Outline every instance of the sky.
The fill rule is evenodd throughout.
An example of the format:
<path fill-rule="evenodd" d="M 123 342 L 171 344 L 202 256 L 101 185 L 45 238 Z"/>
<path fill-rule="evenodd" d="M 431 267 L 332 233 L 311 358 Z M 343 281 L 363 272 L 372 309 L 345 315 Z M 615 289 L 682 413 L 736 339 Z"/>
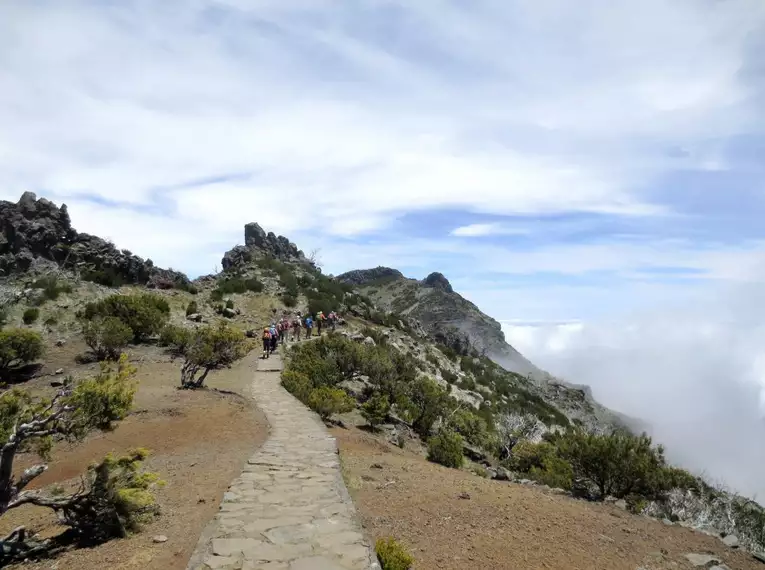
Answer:
<path fill-rule="evenodd" d="M 243 241 L 243 224 L 254 221 L 310 251 L 317 249 L 327 274 L 380 265 L 394 266 L 413 278 L 443 271 L 455 288 L 501 322 L 512 343 L 540 365 L 573 381 L 590 384 L 603 402 L 649 420 L 678 459 L 754 493 L 765 476 L 765 455 L 760 452 L 765 404 L 765 337 L 760 324 L 765 202 L 765 4 L 760 0 L 581 0 L 475 0 L 469 3 L 443 0 L 249 0 L 9 1 L 0 3 L 0 198 L 14 200 L 27 190 L 68 205 L 75 227 L 194 276 L 217 271 L 223 252 Z M 658 397 L 671 399 L 671 411 L 655 404 Z"/>

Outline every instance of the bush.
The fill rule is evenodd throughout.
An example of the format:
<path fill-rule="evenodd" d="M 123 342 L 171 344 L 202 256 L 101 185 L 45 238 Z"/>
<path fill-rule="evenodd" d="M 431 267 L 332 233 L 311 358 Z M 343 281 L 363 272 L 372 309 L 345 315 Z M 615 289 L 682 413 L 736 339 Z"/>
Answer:
<path fill-rule="evenodd" d="M 487 447 L 489 439 L 488 427 L 484 419 L 466 409 L 459 409 L 450 415 L 448 423 L 450 428 L 461 435 L 469 444 L 482 448 Z"/>
<path fill-rule="evenodd" d="M 43 340 L 40 334 L 34 331 L 23 329 L 12 328 L 10 329 L 0 330 L 0 372 L 7 372 L 11 369 L 33 362 L 42 356 L 44 351 L 44 347 Z"/>
<path fill-rule="evenodd" d="M 188 303 L 188 304 L 185 312 L 186 316 L 199 313 L 198 306 L 197 302 L 193 300 Z"/>
<path fill-rule="evenodd" d="M 29 325 L 37 321 L 39 317 L 39 308 L 35 307 L 30 307 L 24 311 L 22 319 L 25 324 Z"/>
<path fill-rule="evenodd" d="M 101 360 L 109 358 L 117 358 L 121 352 L 129 343 L 133 337 L 132 329 L 116 317 L 97 317 L 91 320 L 83 320 L 82 325 L 82 331 L 85 342 L 92 352 L 96 359 Z"/>
<path fill-rule="evenodd" d="M 283 387 L 289 392 L 294 395 L 297 399 L 306 404 L 313 388 L 313 384 L 308 376 L 302 373 L 292 370 L 284 370 L 281 375 Z"/>
<path fill-rule="evenodd" d="M 102 362 L 99 374 L 94 377 L 82 381 L 77 385 L 67 403 L 77 409 L 77 413 L 89 426 L 104 430 L 112 429 L 114 421 L 123 419 L 130 410 L 137 387 L 136 383 L 132 379 L 136 372 L 135 367 L 131 366 L 125 353 L 119 357 L 116 368 L 106 362 Z"/>
<path fill-rule="evenodd" d="M 83 280 L 97 283 L 104 286 L 116 288 L 121 286 L 127 283 L 126 279 L 120 274 L 113 269 L 109 268 L 98 270 L 88 270 L 83 272 L 81 276 Z"/>
<path fill-rule="evenodd" d="M 399 543 L 393 538 L 381 539 L 376 540 L 375 549 L 376 554 L 381 566 L 381 570 L 409 570 L 414 562 L 413 557 L 409 554 L 404 546 Z"/>
<path fill-rule="evenodd" d="M 248 291 L 255 292 L 259 292 L 263 291 L 264 286 L 258 279 L 254 278 L 245 279 L 241 277 L 237 276 L 219 281 L 217 287 L 211 294 L 211 298 L 215 301 L 221 301 L 224 295 L 237 294 L 242 294 Z"/>
<path fill-rule="evenodd" d="M 584 479 L 597 487 L 602 499 L 609 495 L 621 498 L 632 494 L 652 499 L 658 498 L 668 490 L 670 484 L 662 445 L 653 447 L 651 438 L 645 434 L 638 436 L 622 432 L 617 432 L 607 435 L 596 435 L 572 430 L 557 441 L 558 453 L 571 464 L 574 476 Z"/>
<path fill-rule="evenodd" d="M 151 488 L 158 484 L 162 484 L 157 474 L 140 470 L 142 464 L 149 452 L 143 449 L 136 449 L 123 456 L 115 456 L 109 453 L 100 463 L 89 466 L 85 482 L 91 490 L 85 497 L 63 511 L 61 519 L 64 524 L 73 528 L 81 541 L 86 544 L 98 544 L 115 537 L 126 537 L 129 531 L 136 531 L 155 514 L 159 511 Z"/>
<path fill-rule="evenodd" d="M 44 298 L 48 300 L 56 300 L 61 293 L 71 293 L 73 289 L 70 283 L 64 281 L 60 281 L 54 276 L 47 276 L 36 280 L 31 284 L 31 288 L 36 289 L 42 289 Z"/>
<path fill-rule="evenodd" d="M 149 337 L 159 333 L 169 318 L 170 309 L 166 300 L 157 295 L 143 293 L 138 295 L 113 295 L 102 300 L 88 303 L 79 316 L 84 319 L 89 320 L 99 317 L 117 317 L 133 331 L 133 337 L 136 342 L 144 341 Z"/>
<path fill-rule="evenodd" d="M 233 310 L 234 308 L 234 304 L 233 300 L 229 299 L 225 301 L 225 308 Z"/>
<path fill-rule="evenodd" d="M 355 400 L 349 396 L 346 392 L 340 389 L 327 386 L 321 386 L 312 390 L 308 397 L 308 406 L 317 413 L 318 413 L 322 420 L 327 421 L 333 414 L 346 413 L 354 409 L 355 405 Z"/>
<path fill-rule="evenodd" d="M 412 427 L 419 436 L 425 439 L 429 435 L 432 427 L 438 418 L 445 414 L 452 400 L 444 390 L 434 380 L 427 378 L 418 378 L 410 387 L 405 399 L 402 398 L 401 403 L 412 419 Z"/>
<path fill-rule="evenodd" d="M 390 402 L 387 395 L 377 392 L 361 406 L 361 413 L 371 428 L 375 429 L 386 420 L 391 408 Z"/>
<path fill-rule="evenodd" d="M 298 303 L 298 299 L 295 295 L 284 293 L 281 297 L 282 302 L 286 307 L 291 308 L 296 307 Z"/>
<path fill-rule="evenodd" d="M 185 354 L 192 339 L 192 330 L 186 327 L 169 324 L 162 329 L 157 343 L 161 346 L 169 348 L 170 352 L 175 355 L 180 356 Z"/>
<path fill-rule="evenodd" d="M 193 389 L 202 387 L 206 378 L 210 371 L 226 366 L 229 366 L 246 354 L 248 346 L 246 338 L 243 332 L 233 328 L 224 323 L 220 323 L 218 327 L 207 326 L 196 329 L 192 334 L 184 353 L 185 360 L 181 373 L 181 388 Z"/>
<path fill-rule="evenodd" d="M 442 429 L 438 431 L 439 432 L 428 440 L 428 460 L 452 468 L 458 468 L 462 467 L 463 461 L 463 438 L 455 432 L 447 429 Z"/>

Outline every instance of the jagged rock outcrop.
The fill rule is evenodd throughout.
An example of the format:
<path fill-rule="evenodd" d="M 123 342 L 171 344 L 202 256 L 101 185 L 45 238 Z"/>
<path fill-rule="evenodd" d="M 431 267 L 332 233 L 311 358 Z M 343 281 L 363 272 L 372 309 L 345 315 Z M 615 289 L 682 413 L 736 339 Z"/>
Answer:
<path fill-rule="evenodd" d="M 449 281 L 442 273 L 438 272 L 434 272 L 429 275 L 422 281 L 422 285 L 427 288 L 432 288 L 439 289 L 445 291 L 449 293 L 453 293 L 453 289 Z"/>
<path fill-rule="evenodd" d="M 78 232 L 72 227 L 66 204 L 59 206 L 44 198 L 38 199 L 33 192 L 25 192 L 17 203 L 0 200 L 0 277 L 6 277 L 49 265 L 82 273 L 107 271 L 125 283 L 143 284 L 151 287 L 166 288 L 189 285 L 188 277 L 179 272 L 155 267 L 151 260 L 145 260 L 127 250 L 119 250 L 113 244 L 96 236 Z"/>
<path fill-rule="evenodd" d="M 303 252 L 293 243 L 283 236 L 278 236 L 271 232 L 267 232 L 256 222 L 245 224 L 245 246 L 237 245 L 223 255 L 222 264 L 224 271 L 234 270 L 245 266 L 257 257 L 268 256 L 282 261 L 293 262 L 313 263 L 307 260 Z"/>
<path fill-rule="evenodd" d="M 381 266 L 375 268 L 362 270 L 355 270 L 344 273 L 336 277 L 339 281 L 358 286 L 363 286 L 377 281 L 391 279 L 391 280 L 400 279 L 404 279 L 403 274 L 397 270 L 392 268 Z"/>

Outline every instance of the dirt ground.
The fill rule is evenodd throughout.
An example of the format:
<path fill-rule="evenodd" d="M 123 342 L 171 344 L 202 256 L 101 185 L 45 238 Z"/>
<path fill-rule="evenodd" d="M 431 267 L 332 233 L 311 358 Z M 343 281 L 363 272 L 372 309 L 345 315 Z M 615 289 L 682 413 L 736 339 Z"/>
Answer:
<path fill-rule="evenodd" d="M 140 532 L 124 540 L 116 540 L 95 548 L 70 551 L 54 559 L 22 566 L 30 569 L 83 570 L 184 570 L 204 526 L 217 512 L 219 503 L 230 482 L 240 473 L 243 463 L 267 436 L 268 428 L 264 417 L 247 396 L 258 354 L 253 353 L 230 369 L 214 372 L 208 378 L 208 386 L 222 391 L 178 391 L 180 363 L 171 363 L 158 349 L 145 348 L 130 358 L 138 368 L 139 388 L 132 413 L 111 432 L 94 434 L 77 445 L 61 445 L 55 448 L 49 470 L 35 481 L 31 488 L 70 481 L 84 471 L 89 463 L 102 458 L 108 452 L 120 453 L 135 447 L 147 447 L 152 453 L 145 465 L 150 470 L 158 473 L 166 484 L 156 491 L 162 514 Z M 61 529 L 46 508 L 23 507 L 5 514 L 0 521 L 0 532 L 4 533 L 22 523 L 46 536 L 57 534 Z M 75 343 L 51 349 L 46 360 L 45 371 L 63 367 L 77 377 L 95 369 L 98 365 L 74 366 L 72 357 L 84 348 Z M 24 387 L 45 391 L 53 376 L 35 378 Z M 20 469 L 34 462 L 34 457 L 24 456 L 16 467 Z M 167 542 L 155 543 L 152 537 L 165 534 Z"/>
<path fill-rule="evenodd" d="M 356 428 L 333 428 L 340 449 L 345 478 L 367 533 L 373 539 L 392 536 L 407 545 L 416 561 L 414 570 L 463 570 L 470 567 L 488 570 L 633 570 L 691 569 L 691 565 L 683 556 L 688 553 L 711 553 L 734 570 L 761 570 L 764 566 L 745 553 L 730 550 L 718 539 L 675 526 L 667 526 L 659 521 L 632 515 L 613 506 L 579 501 L 536 488 L 485 479 L 463 470 L 449 469 L 429 462 L 419 455 L 400 449 Z"/>

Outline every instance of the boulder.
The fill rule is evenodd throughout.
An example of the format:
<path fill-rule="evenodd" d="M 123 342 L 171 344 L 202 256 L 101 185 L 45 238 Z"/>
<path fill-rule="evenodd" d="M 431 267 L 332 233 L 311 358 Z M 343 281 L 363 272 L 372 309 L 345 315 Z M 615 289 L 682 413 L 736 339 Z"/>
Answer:
<path fill-rule="evenodd" d="M 370 346 L 376 346 L 376 344 L 375 340 L 371 337 L 365 337 L 363 341 L 363 344 Z"/>
<path fill-rule="evenodd" d="M 492 479 L 500 481 L 510 481 L 512 478 L 510 472 L 506 469 L 502 467 L 497 467 L 494 472 Z"/>
<path fill-rule="evenodd" d="M 228 318 L 233 318 L 237 315 L 236 314 L 235 310 L 228 307 L 224 307 L 221 314 L 225 317 Z"/>
<path fill-rule="evenodd" d="M 737 536 L 732 534 L 730 534 L 722 538 L 723 543 L 727 546 L 731 548 L 739 548 L 740 542 Z"/>
<path fill-rule="evenodd" d="M 708 554 L 689 553 L 684 556 L 692 566 L 697 567 L 706 568 L 713 564 L 716 564 L 720 562 L 719 558 Z"/>
<path fill-rule="evenodd" d="M 203 319 L 201 314 L 195 313 L 193 313 L 186 316 L 187 320 L 195 322 L 202 322 Z"/>

